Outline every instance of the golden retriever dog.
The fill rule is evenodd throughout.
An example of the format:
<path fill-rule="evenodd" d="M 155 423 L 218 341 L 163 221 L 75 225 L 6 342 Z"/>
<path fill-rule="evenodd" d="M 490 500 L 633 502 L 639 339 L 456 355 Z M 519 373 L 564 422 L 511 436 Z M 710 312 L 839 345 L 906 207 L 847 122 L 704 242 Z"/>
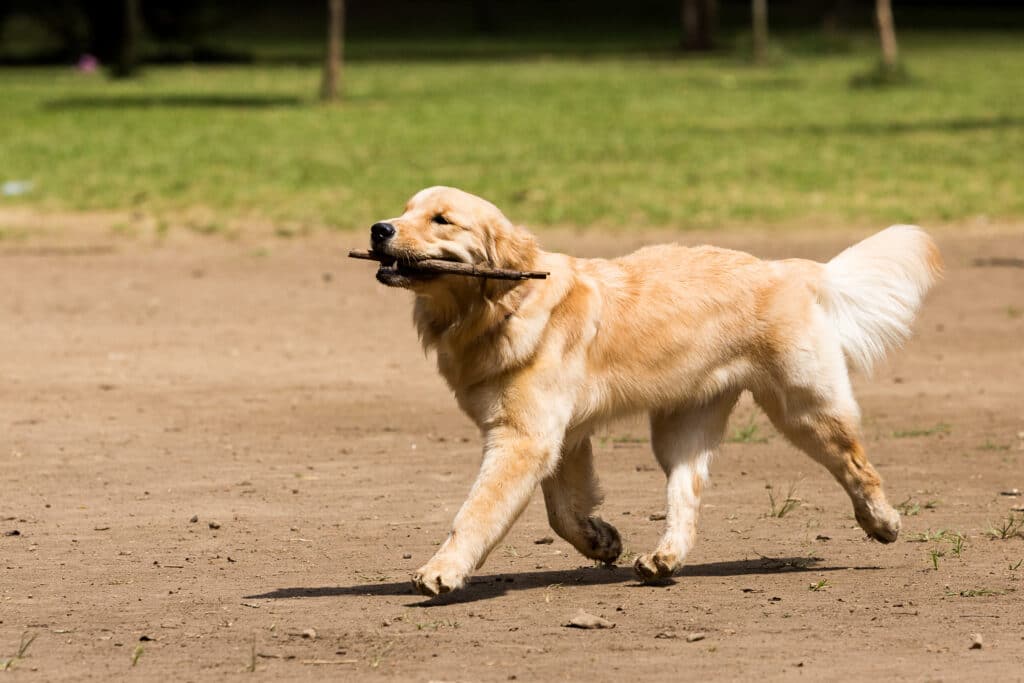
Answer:
<path fill-rule="evenodd" d="M 746 389 L 781 433 L 836 477 L 851 499 L 856 519 L 869 536 L 887 544 L 897 539 L 901 517 L 886 499 L 879 476 L 867 459 L 859 433 L 859 410 L 851 389 L 849 368 L 865 371 L 910 335 L 912 317 L 943 269 L 939 251 L 930 237 L 916 226 L 893 226 L 845 250 L 826 264 L 799 259 L 765 261 L 741 252 L 712 247 L 650 246 L 617 259 L 583 259 L 541 250 L 534 236 L 485 200 L 451 187 L 430 187 L 410 198 L 402 215 L 371 226 L 372 250 L 387 256 L 376 275 L 380 283 L 414 292 L 414 320 L 425 348 L 435 350 L 438 368 L 464 411 L 482 431 L 483 457 L 480 472 L 439 551 L 413 576 L 416 588 L 428 597 L 461 588 L 506 533 L 540 484 L 552 529 L 586 557 L 612 564 L 623 550 L 618 531 L 594 513 L 602 499 L 593 466 L 591 435 L 600 424 L 628 414 L 648 413 L 653 451 L 667 478 L 667 512 L 664 534 L 653 550 L 639 556 L 633 567 L 642 581 L 665 579 L 680 567 L 695 541 L 698 510 L 710 463 L 738 397 Z M 505 269 L 549 271 L 547 280 L 504 281 L 421 273 L 407 266 L 424 259 L 442 259 Z"/>

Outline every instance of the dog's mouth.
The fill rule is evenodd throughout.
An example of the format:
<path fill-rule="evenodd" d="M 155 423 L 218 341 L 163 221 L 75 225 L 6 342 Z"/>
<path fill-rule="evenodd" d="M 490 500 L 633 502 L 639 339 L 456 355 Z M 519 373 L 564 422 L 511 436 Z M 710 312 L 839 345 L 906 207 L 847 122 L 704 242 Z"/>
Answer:
<path fill-rule="evenodd" d="M 408 287 L 416 283 L 429 281 L 441 277 L 443 273 L 426 270 L 416 266 L 420 262 L 430 260 L 456 262 L 461 262 L 461 259 L 445 256 L 406 255 L 396 256 L 381 252 L 380 265 L 376 274 L 377 280 L 383 284 L 394 287 Z"/>

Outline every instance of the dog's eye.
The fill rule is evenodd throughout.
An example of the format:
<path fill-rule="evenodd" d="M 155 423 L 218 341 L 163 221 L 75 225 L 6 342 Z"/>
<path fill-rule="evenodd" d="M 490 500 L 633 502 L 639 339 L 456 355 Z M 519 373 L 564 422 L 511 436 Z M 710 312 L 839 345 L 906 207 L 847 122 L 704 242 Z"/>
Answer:
<path fill-rule="evenodd" d="M 441 214 L 437 214 L 432 218 L 432 222 L 443 225 L 447 225 L 451 223 Z"/>

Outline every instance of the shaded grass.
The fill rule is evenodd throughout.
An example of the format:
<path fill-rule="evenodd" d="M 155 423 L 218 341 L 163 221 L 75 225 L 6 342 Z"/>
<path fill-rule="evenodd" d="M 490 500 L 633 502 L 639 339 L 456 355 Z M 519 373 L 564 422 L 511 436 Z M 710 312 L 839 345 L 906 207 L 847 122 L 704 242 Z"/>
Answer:
<path fill-rule="evenodd" d="M 923 436 L 942 435 L 949 434 L 952 429 L 951 425 L 944 423 L 939 423 L 934 426 L 935 427 L 905 430 L 898 430 L 893 432 L 893 438 L 911 438 Z"/>
<path fill-rule="evenodd" d="M 453 184 L 492 198 L 515 219 L 531 224 L 700 228 L 724 225 L 805 223 L 874 225 L 955 220 L 982 214 L 994 217 L 1023 217 L 1024 129 L 1019 78 L 1024 62 L 1018 35 L 986 33 L 949 41 L 909 33 L 903 43 L 916 80 L 911 87 L 853 91 L 847 81 L 874 59 L 874 46 L 865 37 L 844 54 L 790 59 L 770 69 L 752 69 L 731 55 L 681 59 L 662 56 L 535 57 L 511 61 L 357 61 L 346 70 L 346 103 L 324 108 L 313 100 L 320 74 L 316 66 L 150 67 L 139 81 L 115 83 L 54 68 L 0 71 L 0 151 L 2 179 L 31 179 L 34 191 L 2 203 L 64 209 L 132 208 L 161 216 L 196 207 L 226 217 L 254 216 L 281 222 L 356 228 L 397 213 L 412 191 L 431 184 Z"/>

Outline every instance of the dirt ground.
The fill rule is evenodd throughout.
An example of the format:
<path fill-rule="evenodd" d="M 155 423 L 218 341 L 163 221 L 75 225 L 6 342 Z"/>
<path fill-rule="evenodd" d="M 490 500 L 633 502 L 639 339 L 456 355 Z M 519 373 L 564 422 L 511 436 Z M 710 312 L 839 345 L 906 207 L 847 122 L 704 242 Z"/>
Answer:
<path fill-rule="evenodd" d="M 1024 498 L 1000 493 L 1024 488 L 1024 268 L 1024 225 L 937 233 L 950 270 L 920 315 L 917 336 L 870 379 L 857 379 L 869 455 L 884 477 L 890 499 L 905 509 L 903 536 L 889 547 L 865 540 L 844 494 L 822 469 L 784 442 L 746 400 L 735 415 L 704 500 L 699 541 L 685 569 L 670 587 L 639 586 L 629 566 L 636 552 L 651 549 L 662 529 L 663 487 L 640 420 L 611 426 L 596 438 L 598 468 L 608 497 L 602 515 L 620 529 L 628 552 L 616 568 L 593 567 L 562 541 L 535 543 L 550 534 L 539 494 L 467 590 L 445 601 L 428 602 L 411 591 L 410 575 L 436 549 L 476 472 L 480 440 L 419 348 L 410 320 L 410 296 L 375 284 L 372 265 L 344 258 L 345 248 L 365 246 L 361 235 L 253 242 L 200 238 L 156 245 L 143 238 L 0 240 L 0 669 L 32 637 L 22 656 L 7 663 L 12 680 L 392 679 L 421 681 L 763 679 L 1024 680 L 1024 536 L 995 540 L 988 535 Z M 831 257 L 850 236 L 737 234 L 675 236 L 683 242 L 713 241 L 767 256 Z M 654 238 L 564 233 L 547 234 L 545 245 L 582 254 L 614 254 Z M 563 627 L 578 608 L 615 622 L 609 631 Z M 781 518 L 771 516 L 770 492 L 783 499 L 793 484 L 801 505 Z"/>

